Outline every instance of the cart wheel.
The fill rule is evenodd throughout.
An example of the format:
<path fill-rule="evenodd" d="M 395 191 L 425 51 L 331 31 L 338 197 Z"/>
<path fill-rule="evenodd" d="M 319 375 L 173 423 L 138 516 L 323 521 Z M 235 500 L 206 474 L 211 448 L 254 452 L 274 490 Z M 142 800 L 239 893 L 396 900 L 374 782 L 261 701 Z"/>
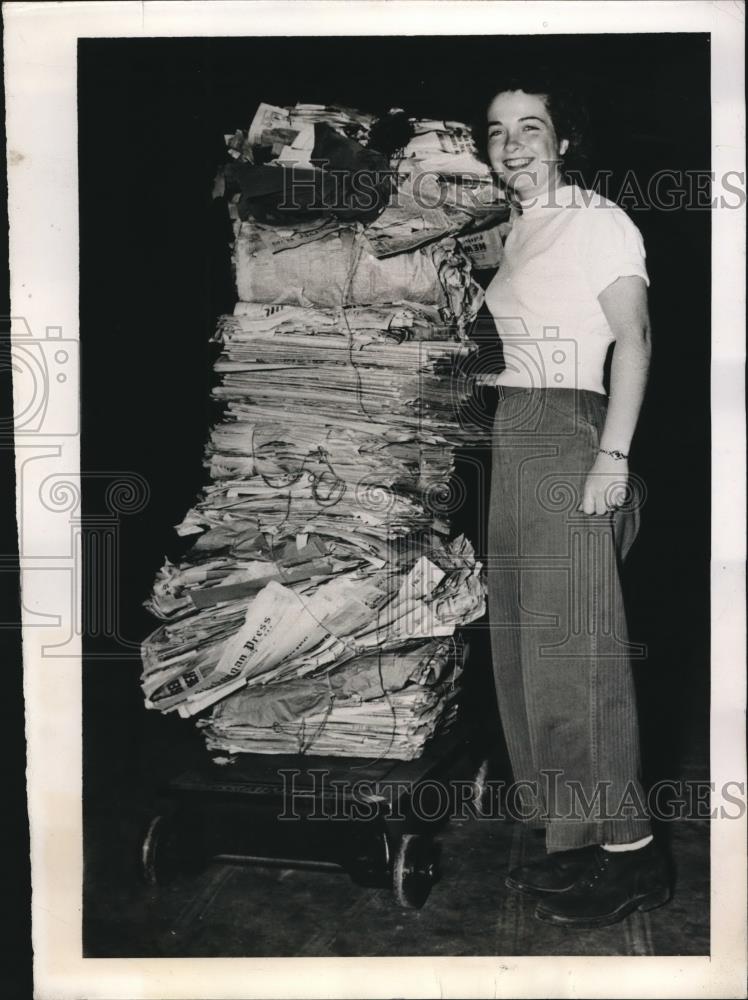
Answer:
<path fill-rule="evenodd" d="M 158 815 L 153 818 L 143 839 L 141 850 L 141 868 L 144 881 L 150 885 L 167 885 L 183 874 L 197 874 L 205 865 L 206 860 L 200 831 L 193 825 L 187 825 L 178 815 Z"/>
<path fill-rule="evenodd" d="M 400 841 L 393 867 L 393 891 L 399 906 L 406 908 L 419 908 L 423 906 L 437 877 L 438 852 L 432 838 L 421 834 L 404 834 Z"/>
<path fill-rule="evenodd" d="M 489 788 L 488 783 L 489 759 L 484 759 L 477 770 L 472 782 L 473 788 L 472 803 L 477 813 L 483 815 L 488 797 Z"/>
<path fill-rule="evenodd" d="M 164 834 L 164 828 L 167 822 L 164 816 L 154 816 L 151 821 L 142 842 L 141 853 L 141 868 L 144 881 L 150 885 L 157 885 L 162 882 L 159 876 L 162 861 Z"/>
<path fill-rule="evenodd" d="M 384 831 L 379 831 L 376 835 L 363 838 L 348 859 L 346 865 L 348 873 L 354 882 L 361 886 L 373 888 L 382 888 L 387 886 L 389 881 L 389 866 L 390 856 L 388 839 Z"/>

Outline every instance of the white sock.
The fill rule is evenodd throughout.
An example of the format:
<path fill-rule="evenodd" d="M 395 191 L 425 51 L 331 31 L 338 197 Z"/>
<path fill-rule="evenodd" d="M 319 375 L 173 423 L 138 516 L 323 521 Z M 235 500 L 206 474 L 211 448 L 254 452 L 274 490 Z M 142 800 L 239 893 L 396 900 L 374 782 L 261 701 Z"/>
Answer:
<path fill-rule="evenodd" d="M 617 844 L 603 844 L 601 845 L 604 850 L 614 852 L 621 852 L 637 850 L 642 848 L 648 844 L 653 840 L 653 836 L 649 835 L 636 841 L 627 843 Z"/>

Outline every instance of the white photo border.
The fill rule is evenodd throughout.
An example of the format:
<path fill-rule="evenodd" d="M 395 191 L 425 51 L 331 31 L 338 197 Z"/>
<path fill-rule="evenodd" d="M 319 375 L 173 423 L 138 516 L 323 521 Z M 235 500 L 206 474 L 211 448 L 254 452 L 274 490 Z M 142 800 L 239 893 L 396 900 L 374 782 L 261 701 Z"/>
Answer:
<path fill-rule="evenodd" d="M 741 997 L 746 995 L 746 819 L 712 821 L 711 866 L 711 957 L 602 958 L 524 957 L 280 959 L 83 959 L 81 938 L 82 878 L 80 638 L 71 626 L 79 593 L 77 538 L 48 505 L 38 502 L 39 472 L 61 475 L 79 497 L 78 384 L 73 366 L 59 395 L 59 432 L 16 436 L 16 492 L 22 577 L 23 635 L 33 896 L 32 904 L 35 996 L 44 1000 L 85 998 L 414 997 L 593 997 Z M 28 336 L 74 359 L 78 331 L 77 42 L 82 37 L 547 34 L 710 32 L 712 44 L 712 170 L 745 172 L 744 4 L 735 2 L 518 2 L 423 0 L 249 2 L 173 2 L 9 3 L 4 5 L 12 316 L 14 337 Z M 711 779 L 719 790 L 727 781 L 745 783 L 745 443 L 744 425 L 745 210 L 713 212 L 712 304 L 712 640 Z M 18 415 L 32 391 L 23 372 L 14 378 L 14 404 Z M 60 646 L 54 666 L 41 662 L 41 631 L 45 647 Z"/>

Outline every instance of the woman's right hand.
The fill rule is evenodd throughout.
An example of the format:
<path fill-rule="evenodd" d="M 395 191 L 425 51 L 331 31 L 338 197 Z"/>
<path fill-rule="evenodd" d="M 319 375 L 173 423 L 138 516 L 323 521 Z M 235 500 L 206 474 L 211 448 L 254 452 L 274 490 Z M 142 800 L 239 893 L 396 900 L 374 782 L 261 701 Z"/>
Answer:
<path fill-rule="evenodd" d="M 601 453 L 597 457 L 585 480 L 582 501 L 578 509 L 586 514 L 600 516 L 614 511 L 624 503 L 628 494 L 629 470 L 628 461 L 624 459 L 617 459 Z"/>

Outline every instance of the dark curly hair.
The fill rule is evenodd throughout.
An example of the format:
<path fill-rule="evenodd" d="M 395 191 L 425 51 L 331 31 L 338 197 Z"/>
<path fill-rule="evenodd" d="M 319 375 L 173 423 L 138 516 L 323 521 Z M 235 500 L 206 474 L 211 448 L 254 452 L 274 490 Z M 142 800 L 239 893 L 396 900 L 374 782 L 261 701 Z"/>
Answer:
<path fill-rule="evenodd" d="M 569 146 L 563 157 L 562 172 L 567 178 L 570 173 L 576 174 L 583 168 L 587 159 L 587 143 L 588 113 L 580 94 L 573 85 L 560 78 L 559 74 L 548 68 L 513 72 L 498 78 L 492 87 L 490 99 L 481 105 L 473 123 L 473 135 L 479 157 L 489 165 L 488 148 L 487 110 L 490 103 L 498 93 L 522 91 L 528 94 L 543 96 L 558 140 L 567 139 Z"/>

